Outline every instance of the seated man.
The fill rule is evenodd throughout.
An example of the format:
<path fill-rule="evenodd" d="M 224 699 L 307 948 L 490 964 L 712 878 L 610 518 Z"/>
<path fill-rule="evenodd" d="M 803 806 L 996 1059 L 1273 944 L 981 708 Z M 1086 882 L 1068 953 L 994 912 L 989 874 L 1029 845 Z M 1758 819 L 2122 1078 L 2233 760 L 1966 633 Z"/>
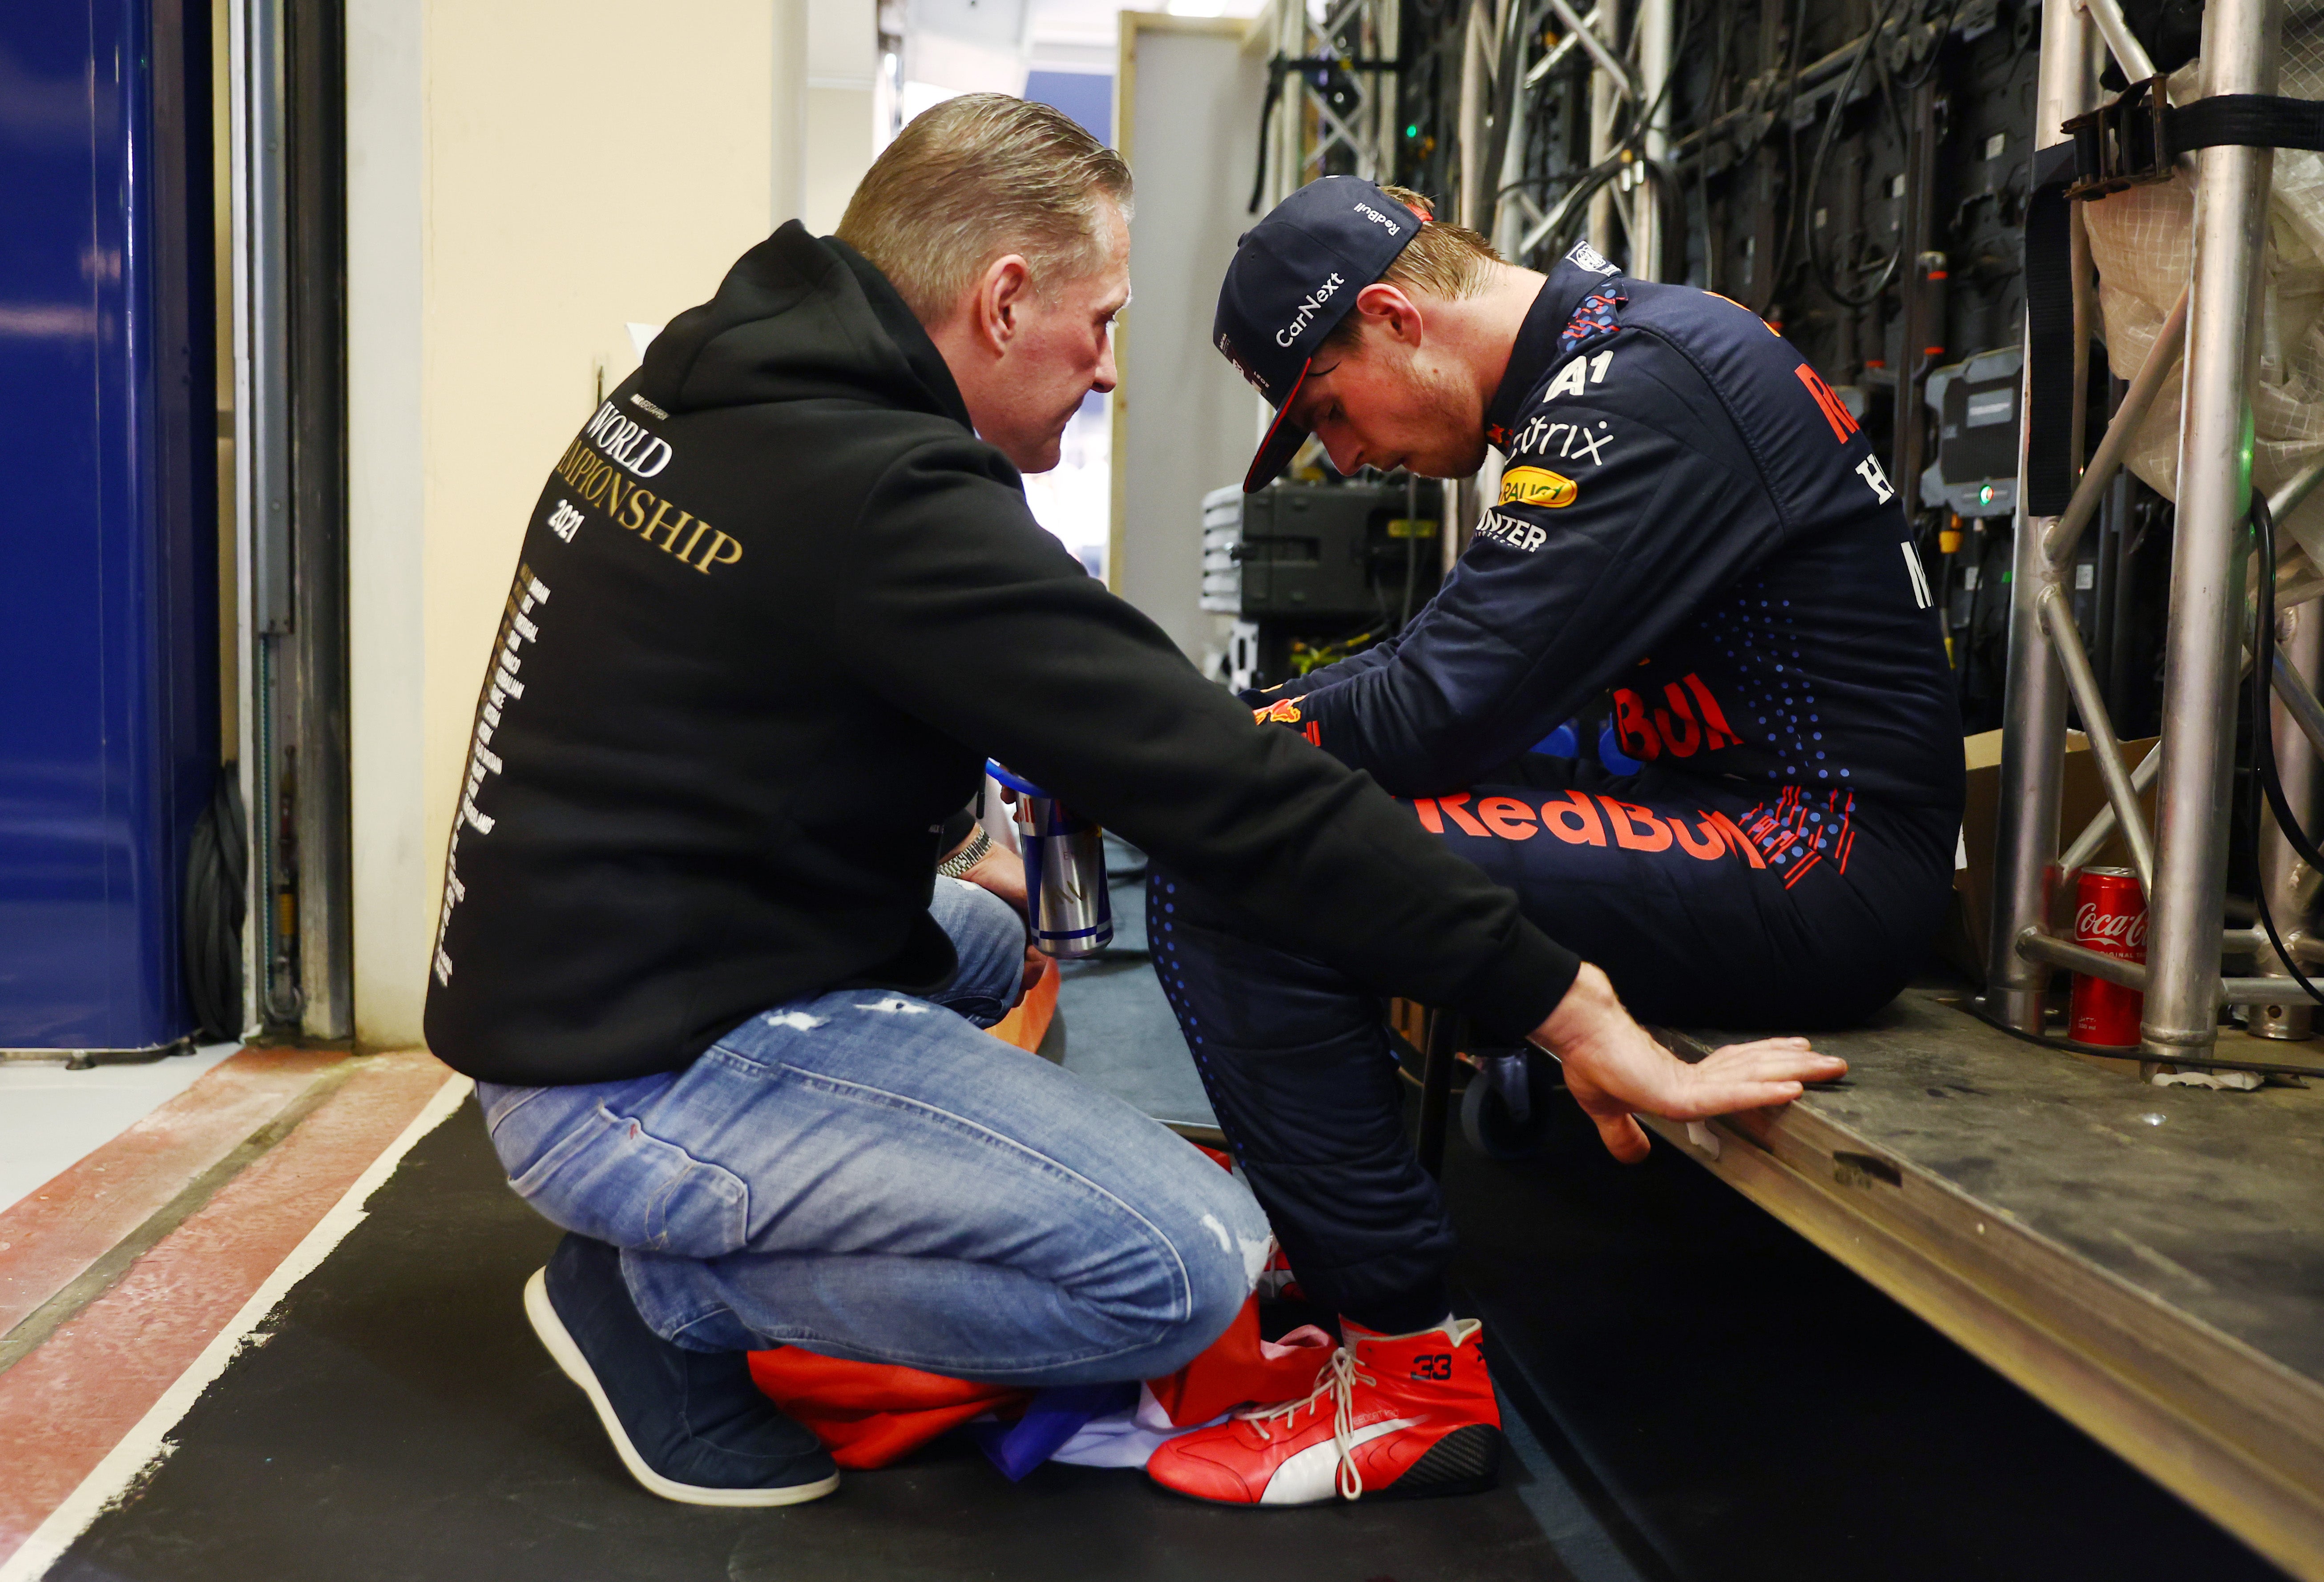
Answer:
<path fill-rule="evenodd" d="M 1748 310 L 1702 290 L 1627 280 L 1584 243 L 1547 275 L 1506 264 L 1474 233 L 1429 221 L 1420 197 L 1342 176 L 1306 186 L 1244 236 L 1221 291 L 1216 344 L 1279 411 L 1244 486 L 1265 487 L 1312 430 L 1342 474 L 1368 466 L 1453 478 L 1475 472 L 1491 443 L 1508 458 L 1496 499 L 1439 595 L 1397 637 L 1286 686 L 1259 711 L 1407 800 L 1415 822 L 1518 894 L 1528 918 L 1600 966 L 1621 999 L 1647 1020 L 1717 1026 L 1833 1027 L 1861 1018 L 1896 994 L 1928 947 L 1950 888 L 1964 779 L 1954 694 L 1930 594 L 1890 483 L 1849 412 L 1792 347 Z M 1443 1271 L 1452 1238 L 1437 1192 L 1407 1148 L 1378 1005 L 1305 948 L 1270 948 L 1247 911 L 1205 880 L 1157 861 L 1149 905 L 1162 977 L 1238 1159 L 1307 1292 L 1366 1328 L 1406 1331 L 1447 1311 Z M 1230 1425 L 1171 1448 L 1174 1466 L 1200 1455 L 1225 1471 L 1171 1473 L 1253 1500 L 1306 1438 Z M 1609 689 L 1617 733 L 1641 769 L 1629 776 L 1526 750 Z M 1568 1063 L 1569 1079 L 1618 1156 L 1642 1157 L 1646 1139 Z"/>
<path fill-rule="evenodd" d="M 836 1486 L 831 1458 L 753 1388 L 743 1354 L 774 1344 L 1014 1385 L 1073 1384 L 1160 1376 L 1203 1349 L 1236 1315 L 1268 1256 L 1268 1226 L 1243 1185 L 1145 1115 L 982 1032 L 1019 991 L 1022 880 L 948 824 L 993 754 L 1197 879 L 1274 939 L 1297 939 L 1363 992 L 1420 995 L 1544 1040 L 1625 1104 L 1689 1116 L 1783 1100 L 1841 1067 L 1793 1041 L 1739 1047 L 1690 1069 L 1653 1045 L 1577 961 L 1373 786 L 1204 680 L 1157 627 L 1094 582 L 1028 511 L 1019 475 L 1056 465 L 1063 427 L 1088 392 L 1114 386 L 1109 324 L 1128 299 L 1128 170 L 1065 116 L 999 95 L 970 95 L 927 111 L 881 154 L 830 239 L 789 223 L 736 263 L 710 301 L 677 317 L 572 442 L 540 494 L 493 649 L 452 837 L 426 1023 L 433 1050 L 469 1075 L 514 1189 L 569 1235 L 524 1293 L 528 1317 L 561 1368 L 586 1391 L 630 1472 L 664 1497 L 721 1506 L 787 1504 Z"/>

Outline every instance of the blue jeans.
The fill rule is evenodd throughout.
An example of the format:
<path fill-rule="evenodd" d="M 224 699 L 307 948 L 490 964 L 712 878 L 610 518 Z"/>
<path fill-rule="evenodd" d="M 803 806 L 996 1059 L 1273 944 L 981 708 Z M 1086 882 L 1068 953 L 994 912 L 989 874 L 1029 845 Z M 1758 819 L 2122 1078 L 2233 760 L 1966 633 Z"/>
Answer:
<path fill-rule="evenodd" d="M 640 1312 L 659 1335 L 690 1349 L 727 1352 L 793 1342 L 822 1354 L 1019 1386 L 1063 1385 L 1149 1378 L 1177 1369 L 1224 1329 L 1253 1287 L 1269 1241 L 1266 1219 L 1242 1184 L 1153 1119 L 983 1032 L 1014 998 L 1025 935 L 1016 912 L 982 889 L 939 878 L 930 911 L 954 941 L 962 965 L 949 988 L 925 1000 L 884 990 L 840 991 L 785 1003 L 732 1030 L 683 1070 L 597 1085 L 477 1088 L 495 1150 L 519 1195 L 560 1227 L 622 1247 L 622 1272 Z"/>

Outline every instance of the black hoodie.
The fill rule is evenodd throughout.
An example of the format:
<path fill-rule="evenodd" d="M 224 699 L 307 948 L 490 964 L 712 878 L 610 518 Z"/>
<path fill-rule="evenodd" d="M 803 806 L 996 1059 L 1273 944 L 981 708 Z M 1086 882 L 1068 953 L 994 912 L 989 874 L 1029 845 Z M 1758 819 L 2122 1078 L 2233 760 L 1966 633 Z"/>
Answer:
<path fill-rule="evenodd" d="M 1255 726 L 1250 710 L 1198 674 L 1155 624 L 1094 581 L 1031 516 L 1012 465 L 975 436 L 949 369 L 899 295 L 860 254 L 791 223 L 741 258 L 711 301 L 674 320 L 558 461 L 533 512 L 487 677 L 452 839 L 425 1030 L 437 1055 L 475 1078 L 525 1086 L 608 1080 L 684 1067 L 725 1031 L 772 1004 L 843 986 L 936 987 L 956 964 L 927 914 L 939 823 L 971 797 L 990 754 L 1247 909 L 1263 934 L 1338 967 L 1367 987 L 1465 1009 L 1504 1034 L 1530 1030 L 1570 985 L 1577 960 L 1521 919 L 1516 900 L 1423 832 L 1411 811 L 1292 733 Z"/>

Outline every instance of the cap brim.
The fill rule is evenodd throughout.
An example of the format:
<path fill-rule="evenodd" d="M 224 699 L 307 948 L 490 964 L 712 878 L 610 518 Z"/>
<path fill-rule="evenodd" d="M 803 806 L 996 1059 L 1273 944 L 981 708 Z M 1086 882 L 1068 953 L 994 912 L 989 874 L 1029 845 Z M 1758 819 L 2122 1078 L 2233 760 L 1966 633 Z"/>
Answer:
<path fill-rule="evenodd" d="M 1302 366 L 1297 378 L 1277 410 L 1275 419 L 1259 448 L 1243 483 L 1243 493 L 1251 494 L 1264 488 L 1281 475 L 1309 435 L 1309 430 L 1290 421 L 1288 413 L 1312 366 L 1312 356 Z"/>

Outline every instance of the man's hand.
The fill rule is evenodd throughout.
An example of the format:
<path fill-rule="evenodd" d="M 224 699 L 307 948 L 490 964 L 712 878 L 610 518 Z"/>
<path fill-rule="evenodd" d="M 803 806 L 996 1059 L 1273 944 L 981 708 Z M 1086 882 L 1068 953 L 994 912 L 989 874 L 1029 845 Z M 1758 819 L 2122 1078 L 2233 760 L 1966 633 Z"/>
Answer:
<path fill-rule="evenodd" d="M 964 881 L 985 889 L 1007 902 L 1023 914 L 1028 905 L 1025 871 L 1020 856 L 995 839 L 983 856 L 962 875 Z M 975 837 L 973 830 L 969 839 Z"/>
<path fill-rule="evenodd" d="M 976 884 L 1009 902 L 1023 915 L 1028 908 L 1026 875 L 1020 855 L 995 840 L 982 857 L 962 875 L 964 882 Z M 1019 999 L 1033 987 L 1047 968 L 1048 958 L 1028 940 L 1020 974 Z"/>
<path fill-rule="evenodd" d="M 1800 1095 L 1804 1082 L 1834 1080 L 1847 1071 L 1845 1060 L 1814 1052 L 1803 1038 L 1775 1038 L 1722 1047 L 1697 1064 L 1682 1062 L 1646 1033 L 1622 1006 L 1602 970 L 1585 963 L 1571 989 L 1528 1040 L 1560 1059 L 1569 1089 L 1596 1124 L 1609 1151 L 1624 1162 L 1638 1162 L 1650 1152 L 1650 1139 L 1634 1117 L 1638 1112 L 1683 1122 L 1790 1102 Z"/>

